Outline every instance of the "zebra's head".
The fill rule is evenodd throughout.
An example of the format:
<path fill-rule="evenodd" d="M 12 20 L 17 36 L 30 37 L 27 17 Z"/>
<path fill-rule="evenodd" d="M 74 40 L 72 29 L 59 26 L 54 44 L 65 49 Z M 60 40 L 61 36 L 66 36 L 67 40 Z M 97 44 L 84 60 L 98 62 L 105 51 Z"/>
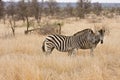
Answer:
<path fill-rule="evenodd" d="M 101 44 L 103 44 L 104 35 L 105 33 L 105 29 L 101 29 L 98 31 L 100 42 L 101 40 Z"/>

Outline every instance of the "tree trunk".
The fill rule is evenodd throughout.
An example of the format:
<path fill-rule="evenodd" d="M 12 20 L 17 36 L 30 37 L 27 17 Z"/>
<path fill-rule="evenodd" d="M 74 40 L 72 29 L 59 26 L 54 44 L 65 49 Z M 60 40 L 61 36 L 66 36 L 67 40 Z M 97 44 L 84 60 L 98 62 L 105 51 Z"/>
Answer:
<path fill-rule="evenodd" d="M 27 25 L 27 32 L 29 28 L 29 21 L 28 17 L 26 17 Z"/>
<path fill-rule="evenodd" d="M 58 34 L 61 34 L 61 25 L 62 24 L 58 23 L 59 29 L 58 30 Z"/>
<path fill-rule="evenodd" d="M 25 34 L 28 34 L 29 26 L 30 26 L 29 23 L 29 19 L 27 15 L 26 17 L 27 29 L 25 32 Z"/>
<path fill-rule="evenodd" d="M 25 19 L 23 15 L 22 17 L 23 23 L 25 23 Z"/>
<path fill-rule="evenodd" d="M 3 17 L 3 18 L 3 22 L 5 25 L 6 21 L 5 17 Z"/>
<path fill-rule="evenodd" d="M 44 0 L 42 0 L 41 7 L 41 12 L 40 10 L 39 14 L 37 22 L 39 26 L 40 23 L 42 18 L 42 14 L 43 10 Z"/>
<path fill-rule="evenodd" d="M 10 23 L 13 35 L 14 36 L 15 36 L 15 19 L 13 23 L 14 23 L 13 25 L 12 23 L 12 19 L 9 20 Z"/>

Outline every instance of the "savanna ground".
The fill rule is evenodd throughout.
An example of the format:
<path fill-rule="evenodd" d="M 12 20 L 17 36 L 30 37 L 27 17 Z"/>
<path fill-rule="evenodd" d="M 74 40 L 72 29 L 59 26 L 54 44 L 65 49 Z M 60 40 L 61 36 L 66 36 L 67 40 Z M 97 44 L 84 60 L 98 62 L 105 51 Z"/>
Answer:
<path fill-rule="evenodd" d="M 23 27 L 16 28 L 16 37 L 13 37 L 9 34 L 11 34 L 11 30 L 12 29 L 8 28 L 8 25 L 4 25 L 1 21 L 0 24 L 0 80 L 119 80 L 120 78 L 120 25 L 120 17 L 109 19 L 105 18 L 99 23 L 95 24 L 100 25 L 105 24 L 107 28 L 108 28 L 110 32 L 108 36 L 107 34 L 104 39 L 104 44 L 98 44 L 97 48 L 94 51 L 94 55 L 92 58 L 89 54 L 89 50 L 79 50 L 76 56 L 72 57 L 68 56 L 67 53 L 61 52 L 56 51 L 55 49 L 51 55 L 46 57 L 42 51 L 41 47 L 42 43 L 46 36 L 34 34 L 28 35 L 24 35 L 24 30 L 27 28 Z M 63 26 L 62 27 L 62 34 L 67 35 L 71 35 L 78 31 L 82 30 L 86 28 L 90 28 L 94 29 L 94 23 L 91 23 L 89 20 L 85 19 L 81 20 L 69 19 L 62 22 L 65 22 Z"/>

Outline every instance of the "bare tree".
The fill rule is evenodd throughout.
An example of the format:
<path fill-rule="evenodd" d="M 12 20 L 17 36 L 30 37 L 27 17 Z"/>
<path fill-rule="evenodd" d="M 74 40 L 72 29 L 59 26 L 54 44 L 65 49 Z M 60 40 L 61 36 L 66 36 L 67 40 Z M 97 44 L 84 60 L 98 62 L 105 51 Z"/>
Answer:
<path fill-rule="evenodd" d="M 32 0 L 31 4 L 31 8 L 33 16 L 34 16 L 38 23 L 39 23 L 39 17 L 40 11 L 39 4 L 38 0 Z"/>
<path fill-rule="evenodd" d="M 9 21 L 13 35 L 15 36 L 15 31 L 16 23 L 15 19 L 16 11 L 16 7 L 15 3 L 11 0 L 10 4 L 7 6 L 7 13 L 9 20 Z"/>
<path fill-rule="evenodd" d="M 31 4 L 30 0 L 28 0 L 26 3 L 25 0 L 22 0 L 18 2 L 17 9 L 18 9 L 17 14 L 19 17 L 19 18 L 23 20 L 24 23 L 26 21 L 27 26 L 26 24 L 26 29 L 25 33 L 26 35 L 30 26 L 29 17 L 32 16 L 32 12 L 33 12 L 31 8 Z"/>
<path fill-rule="evenodd" d="M 14 2 L 11 0 L 8 6 L 7 7 L 7 14 L 8 16 L 12 16 L 12 19 L 16 13 L 16 6 L 15 2 Z"/>
<path fill-rule="evenodd" d="M 25 34 L 27 34 L 30 26 L 30 22 L 29 17 L 33 17 L 34 16 L 36 20 L 37 18 L 38 23 L 39 21 L 39 2 L 38 4 L 37 0 L 32 0 L 32 3 L 30 0 L 26 0 L 28 1 L 26 3 L 25 0 L 21 0 L 20 2 L 19 0 L 17 7 L 18 11 L 17 14 L 19 17 L 19 18 L 23 20 L 24 23 L 26 20 L 26 29 Z"/>
<path fill-rule="evenodd" d="M 64 12 L 66 12 L 66 15 L 71 16 L 69 17 L 74 16 L 74 9 L 71 4 L 72 3 L 67 3 L 66 8 L 65 6 Z"/>
<path fill-rule="evenodd" d="M 49 12 L 51 16 L 55 15 L 56 13 L 59 9 L 58 3 L 54 0 L 49 0 L 47 3 L 48 12 Z"/>
<path fill-rule="evenodd" d="M 40 12 L 39 17 L 39 21 L 41 21 L 42 17 L 42 15 L 44 7 L 44 0 L 42 0 L 42 2 L 40 4 Z"/>
<path fill-rule="evenodd" d="M 101 15 L 100 14 L 102 10 L 102 5 L 99 3 L 93 3 L 93 13 L 97 15 Z"/>
<path fill-rule="evenodd" d="M 15 36 L 15 28 L 16 26 L 15 19 L 14 19 L 11 17 L 9 17 L 9 22 L 11 30 L 12 30 L 13 36 Z"/>
<path fill-rule="evenodd" d="M 76 10 L 76 15 L 80 18 L 84 18 L 86 14 L 90 13 L 91 5 L 91 1 L 89 0 L 78 0 L 76 9 L 77 11 Z"/>
<path fill-rule="evenodd" d="M 116 11 L 119 16 L 120 14 L 120 7 L 117 7 Z"/>
<path fill-rule="evenodd" d="M 18 2 L 17 9 L 17 13 L 18 19 L 22 20 L 20 19 L 22 19 L 24 23 L 25 21 L 26 9 L 27 6 L 26 5 L 25 0 L 22 0 Z"/>
<path fill-rule="evenodd" d="M 27 31 L 26 31 L 27 33 L 30 26 L 29 17 L 31 13 L 31 11 L 30 7 L 31 9 L 30 4 L 30 0 L 28 0 L 28 3 L 26 5 L 25 15 L 27 26 Z"/>
<path fill-rule="evenodd" d="M 3 1 L 1 0 L 0 1 L 0 20 L 5 17 L 5 6 Z M 5 21 L 4 22 L 5 24 Z"/>

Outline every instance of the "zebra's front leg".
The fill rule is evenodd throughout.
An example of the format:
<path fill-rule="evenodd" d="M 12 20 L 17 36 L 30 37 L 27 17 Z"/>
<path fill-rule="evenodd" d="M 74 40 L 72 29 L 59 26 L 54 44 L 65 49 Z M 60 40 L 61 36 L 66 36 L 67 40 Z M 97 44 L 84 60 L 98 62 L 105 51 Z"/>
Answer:
<path fill-rule="evenodd" d="M 45 55 L 50 55 L 52 52 L 54 48 L 55 47 L 51 48 L 48 48 L 46 52 L 45 51 Z"/>
<path fill-rule="evenodd" d="M 68 56 L 71 56 L 72 54 L 72 50 L 69 50 L 68 52 Z"/>
<path fill-rule="evenodd" d="M 91 48 L 90 51 L 90 55 L 93 56 L 94 56 L 93 52 L 93 48 Z"/>
<path fill-rule="evenodd" d="M 72 55 L 76 56 L 76 55 L 78 51 L 78 49 L 74 48 L 76 49 L 73 49 Z"/>
<path fill-rule="evenodd" d="M 45 52 L 46 57 L 47 56 L 51 54 L 51 51 L 46 51 L 48 52 Z"/>

